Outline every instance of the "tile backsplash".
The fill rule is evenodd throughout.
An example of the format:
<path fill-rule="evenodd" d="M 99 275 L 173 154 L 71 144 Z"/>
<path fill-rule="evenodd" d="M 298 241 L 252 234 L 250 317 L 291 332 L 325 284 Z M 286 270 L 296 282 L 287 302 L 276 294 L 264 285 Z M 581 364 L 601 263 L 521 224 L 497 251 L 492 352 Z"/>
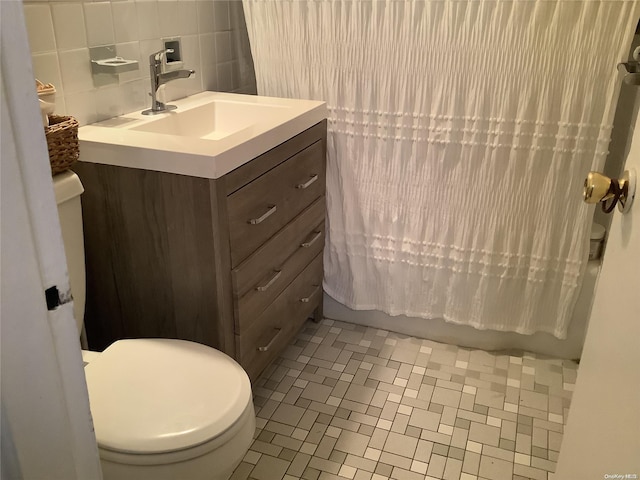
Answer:
<path fill-rule="evenodd" d="M 125 0 L 91 1 L 25 0 L 24 8 L 35 77 L 45 83 L 53 83 L 56 87 L 56 113 L 72 115 L 83 125 L 150 106 L 148 55 L 163 48 L 161 38 L 181 36 L 183 67 L 195 70 L 197 74 L 189 79 L 177 80 L 160 88 L 166 102 L 206 90 L 256 93 L 256 82 L 241 1 L 197 0 Z M 117 82 L 99 87 L 94 85 L 89 56 L 89 47 L 115 44 L 118 57 L 139 61 L 139 69 L 119 75 Z"/>

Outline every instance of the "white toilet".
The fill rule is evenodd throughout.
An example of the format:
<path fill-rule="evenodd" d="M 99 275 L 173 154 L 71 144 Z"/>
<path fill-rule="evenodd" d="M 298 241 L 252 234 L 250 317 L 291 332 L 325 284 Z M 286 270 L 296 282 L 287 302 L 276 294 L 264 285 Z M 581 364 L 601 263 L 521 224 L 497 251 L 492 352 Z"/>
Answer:
<path fill-rule="evenodd" d="M 251 444 L 255 428 L 255 419 L 250 382 L 246 373 L 233 359 L 215 349 L 193 342 L 168 339 L 130 339 L 115 342 L 101 353 L 84 351 L 85 371 L 94 426 L 105 480 L 201 480 L 227 479 L 241 460 Z M 74 313 L 81 332 L 85 300 L 84 251 L 80 197 L 84 189 L 77 175 L 71 171 L 54 176 L 54 185 L 74 302 Z"/>

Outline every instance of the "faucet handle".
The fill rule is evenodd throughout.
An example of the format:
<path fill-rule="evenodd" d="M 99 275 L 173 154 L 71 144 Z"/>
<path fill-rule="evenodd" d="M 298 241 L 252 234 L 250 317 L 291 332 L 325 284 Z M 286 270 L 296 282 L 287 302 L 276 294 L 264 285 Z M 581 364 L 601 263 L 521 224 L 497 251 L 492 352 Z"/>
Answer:
<path fill-rule="evenodd" d="M 175 49 L 163 49 L 154 53 L 153 53 L 149 56 L 149 60 L 150 64 L 154 64 L 158 65 L 162 62 L 162 58 L 164 55 L 165 57 L 167 53 L 173 53 Z"/>

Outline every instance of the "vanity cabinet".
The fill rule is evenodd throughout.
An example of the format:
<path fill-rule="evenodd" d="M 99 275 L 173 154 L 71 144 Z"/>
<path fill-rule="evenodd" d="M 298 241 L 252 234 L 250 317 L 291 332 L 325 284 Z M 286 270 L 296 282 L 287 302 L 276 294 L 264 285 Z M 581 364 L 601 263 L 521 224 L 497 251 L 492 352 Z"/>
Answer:
<path fill-rule="evenodd" d="M 317 319 L 322 316 L 322 255 L 325 233 L 325 187 L 326 121 L 322 121 L 220 178 L 212 179 L 79 161 L 75 168 L 85 188 L 82 200 L 87 276 L 87 294 L 85 321 L 89 348 L 101 351 L 117 339 L 145 337 L 179 338 L 207 344 L 235 357 L 253 381 L 290 341 L 311 314 Z"/>

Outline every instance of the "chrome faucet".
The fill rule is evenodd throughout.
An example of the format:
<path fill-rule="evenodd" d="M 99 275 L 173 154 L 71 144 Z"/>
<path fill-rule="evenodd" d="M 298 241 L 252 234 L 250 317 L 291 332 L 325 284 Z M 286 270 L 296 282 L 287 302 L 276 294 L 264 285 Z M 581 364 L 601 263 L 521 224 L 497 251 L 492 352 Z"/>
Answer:
<path fill-rule="evenodd" d="M 143 111 L 142 114 L 147 115 L 153 115 L 169 111 L 178 108 L 174 105 L 167 105 L 157 100 L 157 91 L 160 86 L 173 80 L 187 78 L 194 74 L 195 70 L 176 70 L 165 72 L 162 71 L 163 58 L 168 53 L 173 53 L 173 49 L 164 49 L 149 55 L 150 74 L 152 103 L 151 108 Z"/>

